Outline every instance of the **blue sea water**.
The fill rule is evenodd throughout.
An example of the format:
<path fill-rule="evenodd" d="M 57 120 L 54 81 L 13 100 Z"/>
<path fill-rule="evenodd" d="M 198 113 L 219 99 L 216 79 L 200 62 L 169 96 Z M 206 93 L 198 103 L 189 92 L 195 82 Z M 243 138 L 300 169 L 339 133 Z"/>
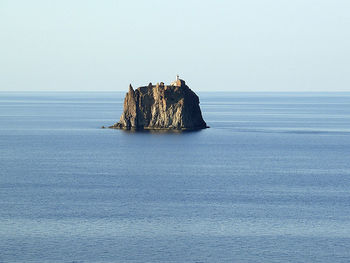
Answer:
<path fill-rule="evenodd" d="M 122 110 L 124 93 L 0 93 L 0 262 L 65 262 L 69 263 L 126 262 L 350 262 L 350 93 L 199 93 L 204 119 L 211 128 L 195 132 L 172 133 L 160 132 L 131 132 L 99 128 L 112 124 L 119 119 Z"/>

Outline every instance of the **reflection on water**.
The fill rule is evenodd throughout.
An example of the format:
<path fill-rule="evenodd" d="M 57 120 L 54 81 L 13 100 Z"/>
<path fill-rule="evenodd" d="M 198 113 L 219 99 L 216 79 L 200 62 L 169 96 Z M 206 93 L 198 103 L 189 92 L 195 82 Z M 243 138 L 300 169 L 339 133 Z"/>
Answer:
<path fill-rule="evenodd" d="M 197 133 L 201 131 L 202 131 L 202 129 L 196 130 L 187 130 L 169 129 L 114 129 L 116 130 L 120 130 L 128 134 L 136 134 L 134 133 L 141 134 L 180 134 Z"/>

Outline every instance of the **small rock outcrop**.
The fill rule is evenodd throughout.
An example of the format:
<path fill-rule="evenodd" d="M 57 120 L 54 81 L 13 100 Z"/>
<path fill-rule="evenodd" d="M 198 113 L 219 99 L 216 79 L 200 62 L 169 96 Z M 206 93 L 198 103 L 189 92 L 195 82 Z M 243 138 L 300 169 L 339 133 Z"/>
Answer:
<path fill-rule="evenodd" d="M 152 85 L 151 83 L 147 86 L 140 87 L 134 90 L 131 84 L 124 100 L 124 109 L 119 122 L 109 127 L 111 128 L 128 129 L 159 129 L 194 130 L 208 128 L 202 117 L 201 111 L 199 105 L 199 98 L 186 84 L 184 80 L 180 80 L 178 77 L 171 85 L 166 85 L 162 82 L 156 85 Z"/>

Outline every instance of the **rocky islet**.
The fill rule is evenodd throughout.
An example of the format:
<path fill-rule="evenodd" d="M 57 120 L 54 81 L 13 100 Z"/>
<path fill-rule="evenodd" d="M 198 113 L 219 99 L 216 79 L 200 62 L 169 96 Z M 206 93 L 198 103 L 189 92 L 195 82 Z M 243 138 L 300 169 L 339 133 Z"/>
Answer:
<path fill-rule="evenodd" d="M 185 81 L 181 79 L 177 76 L 176 80 L 168 86 L 162 82 L 155 85 L 151 83 L 147 86 L 138 87 L 135 91 L 130 83 L 129 90 L 124 99 L 124 108 L 121 116 L 120 121 L 109 127 L 119 129 L 134 129 L 138 130 L 147 129 L 184 130 L 194 130 L 203 129 L 208 127 L 203 119 L 199 104 L 199 97 L 186 85 Z"/>

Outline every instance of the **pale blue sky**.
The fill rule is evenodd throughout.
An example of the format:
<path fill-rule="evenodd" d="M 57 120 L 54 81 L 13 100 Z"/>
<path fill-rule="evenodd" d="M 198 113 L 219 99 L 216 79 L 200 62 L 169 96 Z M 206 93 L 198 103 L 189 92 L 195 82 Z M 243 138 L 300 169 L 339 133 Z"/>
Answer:
<path fill-rule="evenodd" d="M 85 0 L 0 0 L 0 91 L 126 91 L 130 81 L 135 87 L 158 81 L 170 83 L 178 72 L 194 91 L 350 91 L 350 0 L 226 0 L 209 1 L 179 0 L 175 1 L 159 0 L 126 0 L 122 1 L 102 0 L 89 1 Z"/>

